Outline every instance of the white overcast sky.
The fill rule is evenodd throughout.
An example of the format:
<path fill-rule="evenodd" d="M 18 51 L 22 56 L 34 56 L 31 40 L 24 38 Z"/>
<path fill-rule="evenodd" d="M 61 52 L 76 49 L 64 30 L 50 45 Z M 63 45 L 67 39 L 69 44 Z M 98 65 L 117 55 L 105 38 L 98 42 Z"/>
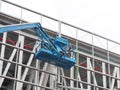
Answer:
<path fill-rule="evenodd" d="M 79 27 L 87 30 L 98 34 L 116 41 L 120 42 L 120 0 L 8 0 L 10 1 L 26 7 L 39 12 L 47 15 L 52 17 L 69 23 Z"/>

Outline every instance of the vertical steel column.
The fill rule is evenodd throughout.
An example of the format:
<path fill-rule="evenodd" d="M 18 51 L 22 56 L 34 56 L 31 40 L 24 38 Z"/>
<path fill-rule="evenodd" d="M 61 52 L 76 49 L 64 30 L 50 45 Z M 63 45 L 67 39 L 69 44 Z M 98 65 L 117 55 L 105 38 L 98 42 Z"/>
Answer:
<path fill-rule="evenodd" d="M 91 84 L 91 71 L 87 70 L 87 83 L 90 84 Z M 90 65 L 89 64 L 90 58 L 87 57 L 87 69 L 90 69 Z M 87 89 L 90 90 L 91 90 L 91 86 L 89 85 L 87 85 Z"/>
<path fill-rule="evenodd" d="M 22 18 L 23 10 L 22 12 L 23 9 L 21 7 L 20 19 L 19 23 L 21 24 L 22 22 Z M 17 73 L 18 65 L 16 64 L 15 69 L 15 74 L 14 75 L 16 79 L 17 77 L 17 75 L 18 71 Z M 17 64 L 18 63 L 19 57 L 19 53 L 20 49 L 18 48 L 17 56 L 16 58 L 16 62 Z M 17 86 L 17 82 L 15 80 L 14 83 L 13 90 L 16 90 Z M 19 33 L 19 38 L 20 36 L 20 31 L 18 31 Z M 20 90 L 20 85 L 19 88 Z M 20 38 L 19 39 L 20 41 Z"/>
<path fill-rule="evenodd" d="M 0 58 L 3 59 L 4 59 L 5 53 L 5 48 L 6 46 L 2 44 L 1 49 Z M 3 38 L 2 42 L 5 44 L 6 43 L 7 33 L 6 31 L 4 34 L 3 32 Z M 0 75 L 2 75 L 3 63 L 4 62 L 0 60 Z M 0 81 L 2 81 L 2 78 L 0 76 Z"/>
<path fill-rule="evenodd" d="M 39 71 L 35 71 L 35 84 L 38 84 L 39 78 Z M 39 69 L 40 67 L 40 61 L 38 60 L 36 60 L 36 69 Z M 36 86 L 34 86 L 34 90 L 38 90 L 38 87 Z M 36 49 L 39 49 L 37 51 L 42 47 L 40 46 L 38 46 L 40 47 Z M 37 43 L 39 44 L 37 45 L 42 45 L 38 42 Z"/>
<path fill-rule="evenodd" d="M 94 58 L 94 38 L 92 34 L 92 59 L 93 69 L 94 71 L 95 64 L 94 61 L 95 63 Z M 94 85 L 95 84 L 95 80 L 93 80 Z M 94 87 L 94 90 L 96 90 L 96 87 Z M 93 72 L 91 72 L 95 74 L 94 75 L 96 74 Z M 93 79 L 94 79 L 94 78 L 93 77 Z"/>
<path fill-rule="evenodd" d="M 74 67 L 75 66 L 71 67 L 70 72 L 70 78 L 73 79 L 74 79 Z M 74 86 L 74 81 L 72 80 L 70 80 L 70 87 L 73 88 Z"/>
<path fill-rule="evenodd" d="M 119 88 L 120 90 L 120 80 L 117 80 L 117 88 Z M 118 70 L 117 77 L 120 78 L 120 67 Z"/>
<path fill-rule="evenodd" d="M 60 84 L 60 71 L 62 69 L 58 67 L 57 70 L 57 82 L 55 83 Z M 60 89 L 56 87 L 58 89 L 56 90 L 60 90 Z"/>
<path fill-rule="evenodd" d="M 15 68 L 14 78 L 17 78 L 17 73 L 18 65 L 17 64 L 19 60 L 19 55 L 20 47 L 19 46 L 21 42 L 20 38 L 18 36 L 18 41 L 19 43 L 17 51 L 16 55 L 17 53 L 16 57 L 16 61 Z M 18 81 L 14 81 L 13 90 L 16 90 L 17 82 Z M 19 36 L 20 36 L 20 35 L 19 34 Z"/>
<path fill-rule="evenodd" d="M 107 81 L 106 83 L 107 80 L 105 75 L 103 75 L 103 87 L 106 88 L 107 88 Z M 102 70 L 103 74 L 106 74 L 106 65 L 103 61 L 102 63 Z M 105 89 L 104 88 L 104 90 L 105 90 Z"/>
<path fill-rule="evenodd" d="M 81 77 L 79 71 L 79 67 L 76 67 L 75 78 L 80 81 L 81 81 Z M 76 52 L 77 50 L 78 52 L 78 29 L 76 29 Z M 77 52 L 76 54 L 76 64 L 79 65 L 80 59 L 79 61 L 80 57 L 79 59 L 79 53 Z M 80 85 L 81 89 L 83 89 L 83 84 L 81 82 Z M 78 80 L 77 83 L 77 89 L 79 85 L 79 84 Z"/>
<path fill-rule="evenodd" d="M 60 84 L 60 71 L 62 68 L 57 67 L 57 82 L 55 82 Z M 61 36 L 61 21 L 58 21 L 58 34 L 60 38 Z M 60 90 L 60 88 L 57 88 L 57 90 Z"/>
<path fill-rule="evenodd" d="M 76 51 L 78 51 L 78 29 L 76 29 Z M 79 65 L 79 53 L 76 53 L 76 64 Z M 76 77 L 76 80 L 78 75 L 79 69 L 79 67 L 76 67 L 75 79 Z M 77 84 L 78 86 L 78 81 Z"/>
<path fill-rule="evenodd" d="M 22 68 L 23 67 L 18 65 L 18 66 L 17 79 L 20 80 L 21 80 Z M 22 64 L 23 58 L 23 52 L 24 51 L 20 50 L 19 55 L 19 59 L 18 63 L 21 64 Z M 23 49 L 24 47 L 24 36 L 19 36 L 20 41 L 21 39 L 20 49 Z M 20 90 L 20 82 L 17 82 L 16 89 L 16 90 Z"/>
<path fill-rule="evenodd" d="M 38 84 L 39 78 L 39 71 L 35 71 L 35 79 L 34 77 L 35 84 Z M 36 69 L 39 69 L 40 67 L 40 61 L 38 60 L 36 60 Z M 34 90 L 38 90 L 38 87 L 36 86 L 34 86 Z"/>
<path fill-rule="evenodd" d="M 107 45 L 107 61 L 110 62 L 110 60 L 109 49 L 108 40 L 106 41 Z M 110 64 L 108 62 L 108 74 L 110 75 L 111 70 L 110 69 Z M 111 87 L 110 84 L 111 82 L 111 78 L 109 76 L 109 87 Z"/>
<path fill-rule="evenodd" d="M 74 67 L 75 66 L 71 67 L 70 72 L 70 78 L 73 79 L 74 79 Z M 74 86 L 74 81 L 72 80 L 70 80 L 70 85 L 72 89 Z"/>

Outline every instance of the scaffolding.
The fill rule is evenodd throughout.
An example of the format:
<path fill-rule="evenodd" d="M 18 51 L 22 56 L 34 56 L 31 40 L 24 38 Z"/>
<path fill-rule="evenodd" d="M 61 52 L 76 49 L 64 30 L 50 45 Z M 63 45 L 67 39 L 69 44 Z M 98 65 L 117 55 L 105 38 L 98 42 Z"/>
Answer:
<path fill-rule="evenodd" d="M 36 45 L 35 43 L 39 41 L 35 34 L 32 30 L 21 31 L 17 31 L 1 34 L 0 35 L 0 86 L 0 90 L 119 90 L 120 88 L 120 54 L 118 49 L 120 45 L 120 43 L 114 41 L 93 33 L 78 27 L 72 25 L 45 15 L 29 9 L 5 0 L 0 0 L 0 25 L 4 25 L 15 24 L 30 22 L 40 22 L 44 28 L 47 33 L 53 38 L 57 35 L 59 34 L 60 36 L 68 39 L 73 47 L 74 47 L 74 52 L 76 52 L 76 65 L 69 70 L 62 69 L 50 64 L 41 62 L 37 60 L 35 60 L 34 56 Z M 12 11 L 17 10 L 20 14 L 16 14 Z M 63 31 L 67 30 L 69 31 L 67 34 Z M 70 32 L 70 31 L 75 35 L 72 36 Z M 34 19 L 30 19 L 34 17 L 32 16 L 36 17 Z M 69 36 L 67 35 L 69 32 Z M 118 47 L 117 49 L 115 48 Z"/>

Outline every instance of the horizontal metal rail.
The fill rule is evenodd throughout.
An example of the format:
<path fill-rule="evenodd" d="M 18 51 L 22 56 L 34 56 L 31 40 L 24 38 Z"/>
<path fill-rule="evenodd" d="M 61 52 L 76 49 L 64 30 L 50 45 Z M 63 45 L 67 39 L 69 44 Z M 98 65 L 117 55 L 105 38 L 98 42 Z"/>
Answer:
<path fill-rule="evenodd" d="M 43 86 L 33 83 L 21 80 L 19 80 L 15 78 L 7 76 L 0 75 L 0 77 L 12 80 L 26 84 L 27 84 L 35 86 L 42 88 L 44 88 L 50 90 L 55 90 L 53 89 L 52 88 Z"/>
<path fill-rule="evenodd" d="M 78 81 L 80 80 L 70 78 L 66 76 L 62 76 L 62 75 L 60 76 L 66 79 L 73 80 L 71 81 L 76 81 L 80 83 L 82 83 L 86 85 L 89 85 L 94 87 L 103 89 L 108 90 L 110 90 L 108 88 L 104 88 L 104 87 L 92 84 L 88 83 L 84 81 Z M 67 90 L 68 87 L 63 86 L 63 88 L 66 88 Z M 70 88 L 70 87 L 69 86 L 69 88 Z"/>
<path fill-rule="evenodd" d="M 61 23 L 74 28 L 85 32 L 91 34 L 95 36 L 97 36 L 104 39 L 108 41 L 110 41 L 119 45 L 120 45 L 120 43 L 110 39 L 106 38 L 102 36 L 89 31 L 81 28 L 73 25 L 65 22 L 51 17 L 41 13 L 35 11 L 27 8 L 19 5 L 6 0 L 0 0 L 7 3 L 18 7 L 22 9 L 24 9 L 31 12 L 45 17 L 58 22 L 58 23 L 61 22 Z"/>

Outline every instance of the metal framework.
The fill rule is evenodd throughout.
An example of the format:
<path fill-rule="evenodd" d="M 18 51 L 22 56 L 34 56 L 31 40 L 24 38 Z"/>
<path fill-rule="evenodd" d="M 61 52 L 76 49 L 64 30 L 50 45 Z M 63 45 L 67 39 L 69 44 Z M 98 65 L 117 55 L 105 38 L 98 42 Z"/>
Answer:
<path fill-rule="evenodd" d="M 76 63 L 75 56 L 74 58 L 70 57 L 74 55 L 70 54 L 71 53 L 74 51 L 70 49 L 72 49 L 70 46 L 69 51 L 68 53 L 67 47 L 69 47 L 69 41 L 67 39 L 59 37 L 60 36 L 56 36 L 56 37 L 53 41 L 49 36 L 43 29 L 40 23 L 26 23 L 24 24 L 17 24 L 11 25 L 1 26 L 0 29 L 0 33 L 9 32 L 13 31 L 22 30 L 33 29 L 33 30 L 36 34 L 39 37 L 40 41 L 41 44 L 38 44 L 38 47 L 42 47 L 38 50 L 36 50 L 35 57 L 37 59 L 43 61 L 41 62 L 46 62 L 50 64 L 52 64 L 58 67 L 61 67 L 65 69 L 69 69 Z"/>
<path fill-rule="evenodd" d="M 120 45 L 119 43 L 103 37 L 95 34 L 61 21 L 55 19 L 39 13 L 23 7 L 10 2 L 5 0 L 1 0 L 0 3 L 0 24 L 3 25 L 18 23 L 22 23 L 28 21 L 23 18 L 23 11 L 25 10 L 38 15 L 41 21 L 43 26 L 46 27 L 45 29 L 48 34 L 52 37 L 53 37 L 59 33 L 59 36 L 64 37 L 70 40 L 71 43 L 75 48 L 77 63 L 76 65 L 69 70 L 65 70 L 61 68 L 58 68 L 53 65 L 47 64 L 49 63 L 44 63 L 34 59 L 35 48 L 37 47 L 35 43 L 39 41 L 35 35 L 35 33 L 30 30 L 26 31 L 27 32 L 21 31 L 17 31 L 1 34 L 0 35 L 0 86 L 0 90 L 119 90 L 120 88 L 120 55 L 115 52 L 111 51 L 110 52 L 110 48 L 109 43 L 111 42 Z M 21 13 L 20 12 L 20 17 L 16 17 L 13 15 L 8 15 L 8 13 L 4 12 L 4 4 L 6 7 L 6 4 L 12 6 L 19 8 Z M 76 37 L 72 38 L 68 36 L 63 34 L 62 29 L 63 25 L 68 26 L 74 28 L 74 29 L 76 33 Z M 87 43 L 79 39 L 78 31 L 81 31 L 87 33 L 91 35 L 91 43 Z M 58 27 L 56 32 L 51 30 L 45 23 L 44 25 L 44 18 L 46 18 L 56 22 Z M 97 37 L 104 39 L 106 43 L 106 49 L 96 46 L 94 41 Z"/>

